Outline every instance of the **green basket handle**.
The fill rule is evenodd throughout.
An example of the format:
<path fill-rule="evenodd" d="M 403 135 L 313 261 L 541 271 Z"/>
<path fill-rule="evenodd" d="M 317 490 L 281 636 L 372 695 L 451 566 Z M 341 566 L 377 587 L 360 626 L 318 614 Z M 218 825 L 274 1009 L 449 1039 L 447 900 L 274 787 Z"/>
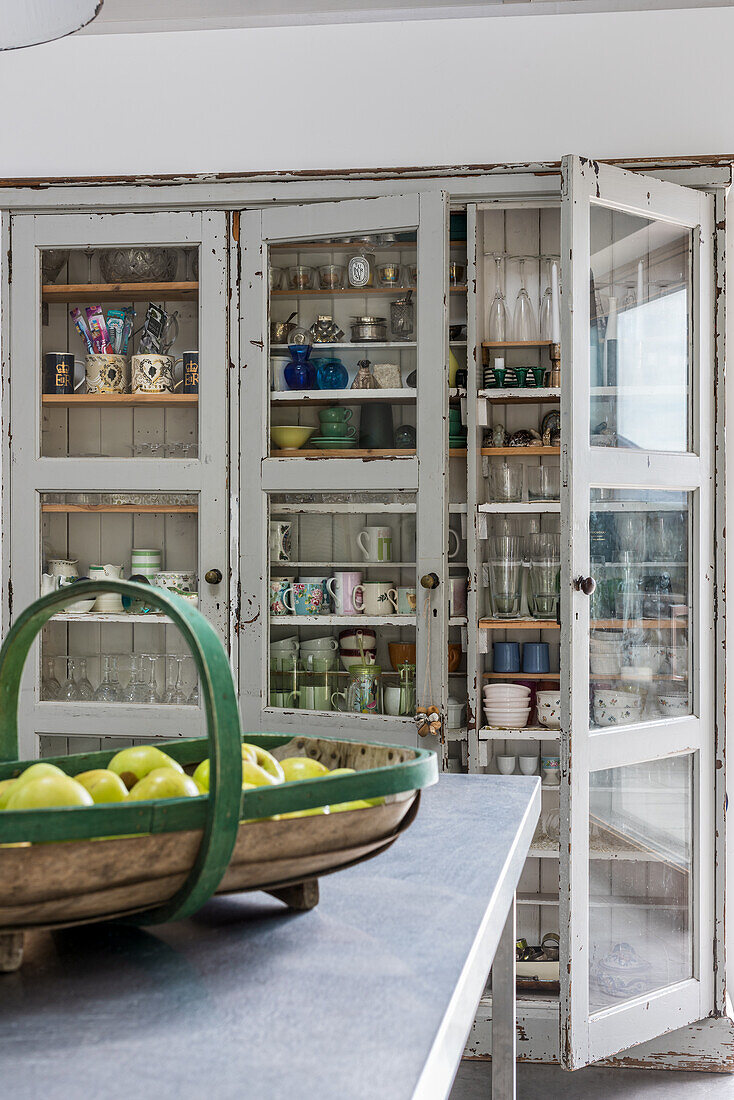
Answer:
<path fill-rule="evenodd" d="M 165 612 L 182 633 L 198 670 L 206 713 L 210 752 L 210 787 L 202 840 L 194 865 L 181 889 L 162 906 L 131 917 L 135 923 L 150 924 L 186 917 L 197 910 L 216 890 L 227 868 L 237 836 L 242 790 L 240 716 L 227 654 L 217 633 L 205 617 L 185 599 L 155 586 L 123 581 L 80 581 L 43 597 L 31 604 L 17 617 L 0 650 L 0 761 L 18 760 L 17 712 L 21 679 L 27 657 L 36 637 L 54 613 L 76 602 L 108 592 L 143 600 Z"/>

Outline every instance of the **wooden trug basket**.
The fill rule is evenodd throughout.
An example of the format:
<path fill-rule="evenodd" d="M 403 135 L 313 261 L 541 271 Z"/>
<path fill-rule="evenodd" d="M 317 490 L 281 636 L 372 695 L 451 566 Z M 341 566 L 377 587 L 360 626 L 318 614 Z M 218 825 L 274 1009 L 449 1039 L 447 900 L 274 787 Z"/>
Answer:
<path fill-rule="evenodd" d="M 36 636 L 55 612 L 75 601 L 110 592 L 146 599 L 168 615 L 187 641 L 198 672 L 209 737 L 161 743 L 160 747 L 190 772 L 205 756 L 210 758 L 210 796 L 21 811 L 0 811 L 0 971 L 16 969 L 22 961 L 23 932 L 114 919 L 140 924 L 153 924 L 189 916 L 215 893 L 265 889 L 295 908 L 310 909 L 318 902 L 318 877 L 371 857 L 386 849 L 416 816 L 421 789 L 437 780 L 436 755 L 429 751 L 367 743 L 275 734 L 241 734 L 238 707 L 227 654 L 209 621 L 185 600 L 156 587 L 121 581 L 81 582 L 37 600 L 18 617 L 0 650 L 0 780 L 18 775 L 34 761 L 18 761 L 17 708 L 22 669 Z M 354 767 L 356 774 L 241 790 L 241 740 L 267 748 L 277 757 L 308 755 L 331 767 Z M 385 796 L 385 804 L 366 809 L 284 820 L 252 820 L 323 805 Z M 107 766 L 114 749 L 49 759 L 69 774 Z"/>

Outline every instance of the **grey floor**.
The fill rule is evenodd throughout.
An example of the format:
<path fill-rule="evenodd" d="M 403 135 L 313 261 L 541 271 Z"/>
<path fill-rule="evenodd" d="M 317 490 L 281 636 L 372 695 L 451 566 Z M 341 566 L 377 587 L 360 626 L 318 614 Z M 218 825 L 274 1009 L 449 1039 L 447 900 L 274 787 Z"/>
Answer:
<path fill-rule="evenodd" d="M 734 1100 L 734 1076 L 701 1073 L 604 1069 L 592 1067 L 570 1074 L 556 1067 L 551 1067 L 521 1064 L 518 1068 L 518 1100 L 640 1100 L 704 1100 Z M 465 1061 L 460 1065 L 450 1100 L 491 1100 L 491 1063 L 483 1061 Z"/>

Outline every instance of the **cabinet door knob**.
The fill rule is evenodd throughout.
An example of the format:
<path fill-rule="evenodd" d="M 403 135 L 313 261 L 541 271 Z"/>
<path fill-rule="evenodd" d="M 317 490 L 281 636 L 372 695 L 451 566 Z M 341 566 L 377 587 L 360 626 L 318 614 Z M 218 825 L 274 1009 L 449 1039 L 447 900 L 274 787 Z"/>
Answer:
<path fill-rule="evenodd" d="M 577 577 L 573 583 L 575 590 L 583 592 L 586 596 L 591 596 L 594 592 L 596 588 L 596 580 L 592 577 Z"/>
<path fill-rule="evenodd" d="M 205 574 L 205 579 L 208 584 L 213 585 L 220 584 L 223 578 L 222 573 L 218 568 L 208 570 Z"/>
<path fill-rule="evenodd" d="M 430 572 L 430 573 L 423 575 L 420 580 L 422 587 L 430 590 L 435 589 L 439 586 L 440 582 L 438 575 L 434 572 Z"/>

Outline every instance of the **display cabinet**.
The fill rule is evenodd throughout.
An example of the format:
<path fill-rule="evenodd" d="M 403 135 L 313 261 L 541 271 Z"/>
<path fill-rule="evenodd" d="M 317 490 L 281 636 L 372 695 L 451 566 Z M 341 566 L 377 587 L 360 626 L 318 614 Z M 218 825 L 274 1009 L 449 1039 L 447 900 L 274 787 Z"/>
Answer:
<path fill-rule="evenodd" d="M 395 178 L 206 182 L 109 192 L 10 195 L 7 341 L 4 620 L 65 574 L 105 568 L 179 587 L 215 623 L 231 653 L 245 729 L 308 732 L 436 748 L 444 770 L 541 774 L 543 811 L 517 898 L 517 937 L 527 946 L 517 989 L 521 1057 L 577 1067 L 596 1060 L 685 1066 L 704 1043 L 710 1065 L 722 1068 L 731 1053 L 724 951 L 726 866 L 724 660 L 724 471 L 713 442 L 723 440 L 720 386 L 724 287 L 722 169 L 672 168 L 632 172 L 572 157 L 547 169 Z M 142 604 L 63 611 L 47 625 L 23 685 L 21 728 L 27 755 L 201 732 L 197 685 L 172 626 Z M 113 326 L 136 310 L 128 350 L 87 353 L 74 321 L 97 305 Z M 132 383 L 146 319 L 160 323 L 158 358 Z M 487 987 L 467 1051 L 490 1052 L 492 993 Z M 423 707 L 441 718 L 431 730 L 417 715 Z"/>

